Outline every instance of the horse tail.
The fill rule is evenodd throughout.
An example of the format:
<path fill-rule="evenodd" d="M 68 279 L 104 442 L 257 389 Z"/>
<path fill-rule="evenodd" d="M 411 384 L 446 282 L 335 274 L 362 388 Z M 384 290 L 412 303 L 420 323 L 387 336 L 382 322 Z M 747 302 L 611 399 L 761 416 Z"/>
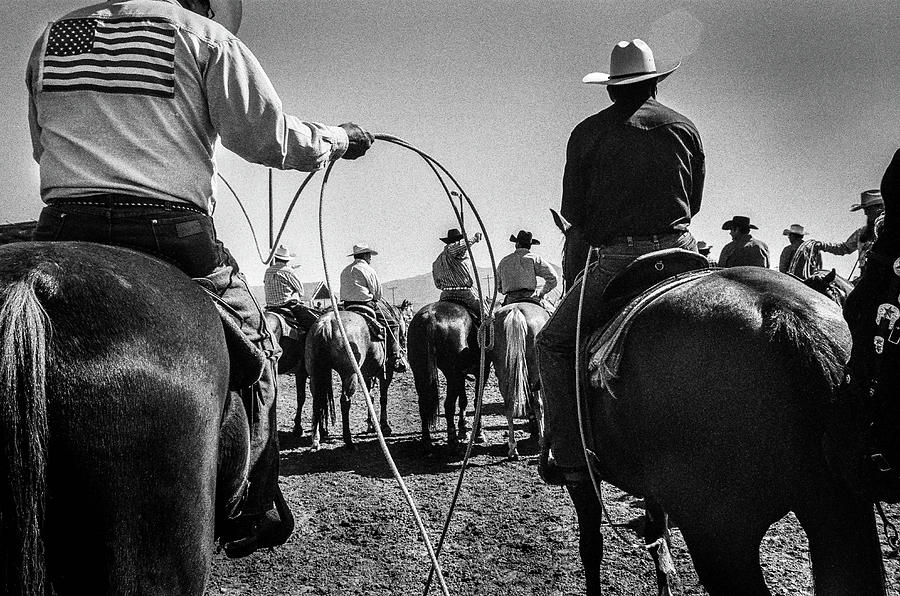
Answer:
<path fill-rule="evenodd" d="M 418 402 L 420 418 L 424 428 L 434 429 L 437 423 L 439 403 L 439 387 L 436 348 L 436 339 L 434 313 L 427 312 L 416 314 L 410 324 L 409 335 L 409 363 L 413 376 Z"/>
<path fill-rule="evenodd" d="M 315 324 L 308 333 L 306 350 L 307 354 L 305 362 L 310 383 L 310 389 L 313 400 L 312 404 L 313 420 L 318 420 L 326 432 L 335 419 L 334 395 L 332 383 L 332 366 L 330 358 L 330 338 L 326 336 L 329 325 Z"/>
<path fill-rule="evenodd" d="M 761 305 L 764 330 L 780 359 L 793 373 L 790 377 L 796 382 L 796 390 L 808 400 L 830 400 L 843 382 L 846 363 L 849 358 L 850 340 L 846 327 L 838 316 L 831 318 L 814 316 L 818 307 L 800 304 L 786 305 L 781 297 L 772 297 L 770 301 Z"/>
<path fill-rule="evenodd" d="M 526 415 L 526 402 L 528 394 L 528 374 L 526 356 L 527 323 L 525 317 L 519 309 L 513 308 L 504 319 L 505 355 L 504 360 L 506 372 L 505 386 L 502 392 L 505 397 L 507 408 L 513 407 L 513 417 L 522 417 Z"/>
<path fill-rule="evenodd" d="M 44 543 L 41 531 L 45 516 L 46 456 L 48 428 L 46 402 L 46 377 L 48 337 L 51 331 L 49 320 L 35 292 L 40 273 L 33 271 L 23 278 L 11 283 L 0 291 L 0 345 L 2 349 L 0 360 L 0 441 L 3 451 L 2 472 L 4 487 L 0 501 L 0 590 L 5 594 L 44 594 L 47 577 Z"/>

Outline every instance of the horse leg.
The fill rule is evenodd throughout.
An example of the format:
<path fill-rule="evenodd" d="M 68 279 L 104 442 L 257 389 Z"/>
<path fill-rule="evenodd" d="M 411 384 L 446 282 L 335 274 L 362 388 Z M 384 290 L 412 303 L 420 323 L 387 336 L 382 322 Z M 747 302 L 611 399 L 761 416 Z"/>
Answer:
<path fill-rule="evenodd" d="M 517 449 L 517 444 L 515 438 L 515 433 L 513 411 L 514 406 L 512 403 L 508 403 L 506 409 L 506 414 L 508 425 L 508 455 L 509 459 L 515 461 L 519 459 L 519 455 Z"/>
<path fill-rule="evenodd" d="M 815 594 L 822 596 L 845 594 L 885 595 L 883 563 L 872 504 L 859 500 L 843 488 L 832 486 L 809 491 L 808 495 L 795 512 L 808 537 L 814 584 Z"/>
<path fill-rule="evenodd" d="M 578 482 L 565 485 L 576 510 L 579 532 L 579 551 L 585 575 L 585 595 L 590 596 L 600 596 L 602 592 L 600 578 L 600 566 L 603 554 L 603 537 L 601 532 L 602 508 L 591 482 Z"/>
<path fill-rule="evenodd" d="M 392 376 L 392 372 L 390 372 L 379 380 L 380 398 L 380 419 L 379 423 L 384 436 L 392 436 L 392 430 L 389 424 L 387 412 L 388 396 L 388 389 Z"/>
<path fill-rule="evenodd" d="M 654 561 L 656 572 L 659 596 L 671 596 L 670 579 L 674 581 L 676 573 L 670 554 L 671 543 L 668 522 L 668 515 L 654 498 L 645 497 L 645 522 L 644 537 L 645 543 Z"/>
<path fill-rule="evenodd" d="M 292 431 L 293 435 L 297 437 L 302 437 L 303 431 L 301 419 L 303 407 L 306 400 L 306 385 L 308 376 L 305 371 L 298 370 L 295 375 L 297 398 L 297 407 L 294 419 L 294 425 Z"/>
<path fill-rule="evenodd" d="M 366 432 L 370 434 L 374 434 L 376 430 L 374 420 L 371 411 L 369 411 L 367 406 L 367 428 Z M 366 380 L 366 386 L 371 400 L 372 393 L 375 383 L 375 378 L 373 377 Z"/>
<path fill-rule="evenodd" d="M 444 404 L 444 411 L 447 427 L 447 437 L 448 445 L 455 447 L 458 443 L 460 435 L 465 436 L 465 424 L 464 417 L 460 415 L 460 427 L 458 436 L 454 418 L 456 402 L 459 397 L 458 390 L 459 381 L 457 372 L 449 375 L 445 375 L 446 381 L 446 398 Z"/>
<path fill-rule="evenodd" d="M 754 522 L 747 523 L 753 516 L 753 511 L 730 511 L 722 516 L 712 514 L 705 520 L 692 519 L 690 523 L 681 523 L 681 530 L 700 580 L 710 596 L 772 596 L 765 583 L 760 564 L 759 553 L 760 542 L 767 528 L 753 527 Z M 707 525 L 710 520 L 717 520 L 714 525 Z"/>
<path fill-rule="evenodd" d="M 342 418 L 342 434 L 345 445 L 350 449 L 355 448 L 350 429 L 350 421 L 349 421 L 351 405 L 351 399 L 355 391 L 355 374 L 351 374 L 347 380 L 343 381 L 342 386 L 342 391 L 340 403 Z"/>

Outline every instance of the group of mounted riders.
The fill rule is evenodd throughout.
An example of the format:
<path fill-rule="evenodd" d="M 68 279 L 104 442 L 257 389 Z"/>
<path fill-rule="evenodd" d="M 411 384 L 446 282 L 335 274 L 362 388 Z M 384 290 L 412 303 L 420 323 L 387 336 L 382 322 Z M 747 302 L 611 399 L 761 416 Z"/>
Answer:
<path fill-rule="evenodd" d="M 279 509 L 277 421 L 275 403 L 279 349 L 268 333 L 264 316 L 234 258 L 218 238 L 213 222 L 215 164 L 214 149 L 217 142 L 249 161 L 273 168 L 314 171 L 334 160 L 362 158 L 374 142 L 373 135 L 352 122 L 335 126 L 301 120 L 287 113 L 261 65 L 236 35 L 241 16 L 240 0 L 113 0 L 74 11 L 51 23 L 35 45 L 28 64 L 29 118 L 35 159 L 40 165 L 40 195 L 45 204 L 32 238 L 37 241 L 83 241 L 133 249 L 172 263 L 203 287 L 262 356 L 259 373 L 242 389 L 251 431 L 249 485 L 239 513 L 220 534 L 229 556 L 244 556 L 259 548 L 284 543 L 293 524 Z M 698 129 L 688 118 L 657 101 L 657 84 L 677 69 L 680 63 L 658 64 L 648 44 L 638 39 L 619 42 L 612 50 L 609 72 L 588 73 L 583 83 L 605 85 L 613 104 L 575 126 L 567 145 L 561 208 L 566 238 L 563 269 L 566 291 L 535 339 L 545 420 L 540 471 L 546 481 L 566 485 L 575 499 L 583 499 L 591 482 L 577 398 L 581 381 L 576 373 L 579 330 L 596 330 L 616 314 L 610 305 L 672 275 L 709 266 L 688 226 L 701 207 L 705 175 L 705 157 Z M 402 348 L 382 307 L 382 291 L 370 262 L 376 250 L 357 244 L 350 253 L 354 260 L 341 274 L 341 295 L 347 307 L 372 320 L 373 335 L 382 327 L 392 368 L 403 369 Z M 510 237 L 516 249 L 498 265 L 497 284 L 505 305 L 539 301 L 558 284 L 552 268 L 530 249 L 538 242 L 525 229 Z M 441 301 L 464 305 L 477 324 L 484 314 L 465 261 L 471 245 L 481 240 L 480 233 L 468 238 L 453 228 L 441 239 L 445 246 L 432 266 Z M 318 314 L 299 308 L 302 288 L 286 271 L 291 252 L 279 246 L 265 278 L 267 302 L 274 308 L 287 308 L 310 324 Z M 740 236 L 745 222 L 735 217 L 728 227 Z M 840 248 L 819 246 L 840 254 Z"/>

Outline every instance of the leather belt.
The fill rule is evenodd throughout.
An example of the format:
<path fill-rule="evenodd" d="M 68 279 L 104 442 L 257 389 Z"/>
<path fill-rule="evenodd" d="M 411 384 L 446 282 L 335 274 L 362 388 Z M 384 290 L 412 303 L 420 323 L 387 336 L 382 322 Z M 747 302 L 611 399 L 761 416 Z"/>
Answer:
<path fill-rule="evenodd" d="M 79 197 L 54 198 L 47 201 L 48 205 L 80 205 L 100 207 L 159 208 L 157 209 L 186 211 L 208 216 L 206 211 L 192 203 L 171 201 L 127 195 L 113 194 L 98 194 Z"/>

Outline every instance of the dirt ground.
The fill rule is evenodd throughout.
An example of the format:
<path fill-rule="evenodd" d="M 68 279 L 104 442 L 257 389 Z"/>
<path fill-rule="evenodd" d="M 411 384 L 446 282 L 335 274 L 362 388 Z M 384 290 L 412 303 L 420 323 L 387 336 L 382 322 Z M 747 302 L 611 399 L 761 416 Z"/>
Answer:
<path fill-rule="evenodd" d="M 296 406 L 294 377 L 282 376 L 280 401 L 281 485 L 295 516 L 297 528 L 285 546 L 231 561 L 220 552 L 215 558 L 207 595 L 422 595 L 430 564 L 413 519 L 373 434 L 365 434 L 365 406 L 361 394 L 354 404 L 350 419 L 357 447 L 350 452 L 339 439 L 339 428 L 332 428 L 332 439 L 315 452 L 309 450 L 309 436 L 297 440 L 290 432 Z M 485 392 L 484 419 L 488 443 L 476 445 L 440 559 L 450 594 L 483 595 L 556 595 L 583 594 L 583 575 L 578 553 L 576 516 L 564 489 L 543 484 L 536 472 L 537 445 L 527 437 L 524 420 L 517 423 L 521 460 L 508 461 L 501 399 L 493 381 Z M 425 458 L 418 443 L 420 423 L 411 373 L 399 375 L 390 388 L 388 411 L 394 435 L 387 440 L 392 454 L 415 500 L 433 541 L 436 545 L 460 470 L 461 456 L 443 450 L 446 436 L 443 419 L 439 423 L 440 454 Z M 633 545 L 640 543 L 642 502 L 605 483 L 604 494 L 611 521 L 631 544 L 627 544 L 604 525 L 604 595 L 657 594 L 650 555 Z M 773 595 L 812 594 L 806 538 L 791 514 L 770 529 L 761 548 L 764 571 Z M 679 532 L 673 530 L 673 555 L 680 578 L 678 594 L 704 595 Z M 900 595 L 900 566 L 882 539 L 890 595 Z M 900 524 L 900 507 L 890 507 L 887 514 Z M 309 429 L 309 403 L 304 409 L 304 428 Z M 434 582 L 430 594 L 441 594 Z"/>

